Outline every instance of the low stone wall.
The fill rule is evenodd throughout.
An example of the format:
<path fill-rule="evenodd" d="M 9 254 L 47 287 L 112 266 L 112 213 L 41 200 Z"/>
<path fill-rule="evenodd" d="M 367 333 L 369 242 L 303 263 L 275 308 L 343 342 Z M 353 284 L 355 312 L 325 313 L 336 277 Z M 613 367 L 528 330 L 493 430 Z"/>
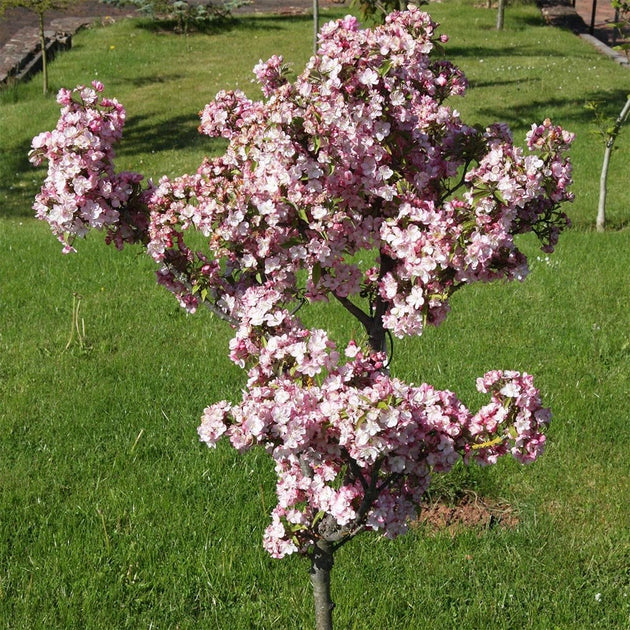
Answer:
<path fill-rule="evenodd" d="M 17 31 L 11 39 L 5 44 L 0 52 L 0 87 L 28 78 L 42 69 L 42 54 L 39 30 L 36 28 L 26 27 Z M 47 58 L 49 62 L 57 52 L 71 48 L 73 34 L 98 20 L 100 18 L 83 17 L 81 18 L 62 18 L 53 21 L 44 33 Z"/>

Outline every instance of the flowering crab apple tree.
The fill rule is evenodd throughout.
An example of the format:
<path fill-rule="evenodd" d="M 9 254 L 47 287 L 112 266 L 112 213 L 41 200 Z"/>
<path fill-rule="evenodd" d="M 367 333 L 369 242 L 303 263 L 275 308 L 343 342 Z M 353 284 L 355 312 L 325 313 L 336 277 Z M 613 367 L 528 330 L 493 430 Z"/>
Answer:
<path fill-rule="evenodd" d="M 460 70 L 438 56 L 444 41 L 429 16 L 411 5 L 407 11 L 390 13 L 383 26 L 363 31 L 352 16 L 326 25 L 321 31 L 318 52 L 292 83 L 282 59 L 276 56 L 254 68 L 265 98 L 254 102 L 240 92 L 222 92 L 201 112 L 201 133 L 227 139 L 224 156 L 204 160 L 195 174 L 144 184 L 141 174 L 115 171 L 113 146 L 120 140 L 126 112 L 116 100 L 104 98 L 101 83 L 59 92 L 62 114 L 55 130 L 35 137 L 30 157 L 34 164 L 49 161 L 48 175 L 34 206 L 38 217 L 47 221 L 67 251 L 91 228 L 102 229 L 112 244 L 141 243 L 159 266 L 157 278 L 189 312 L 205 304 L 236 331 L 229 345 L 230 359 L 247 371 L 248 381 L 241 402 L 214 402 L 203 411 L 199 438 L 213 448 L 224 435 L 239 452 L 260 444 L 275 459 L 278 501 L 263 539 L 264 548 L 276 559 L 294 553 L 310 556 L 317 628 L 332 627 L 330 576 L 335 551 L 364 529 L 392 538 L 404 533 L 422 501 L 434 472 L 448 472 L 458 460 L 491 465 L 508 452 L 521 462 L 532 462 L 542 453 L 549 415 L 529 374 L 495 370 L 478 379 L 477 388 L 490 399 L 477 413 L 469 410 L 450 392 L 406 383 L 390 374 L 388 340 L 421 334 L 425 326 L 440 324 L 448 313 L 450 295 L 471 282 L 525 278 L 528 261 L 515 242 L 515 235 L 533 231 L 548 252 L 569 222 L 558 206 L 570 199 L 571 167 L 566 152 L 573 137 L 547 120 L 527 133 L 527 151 L 514 146 L 508 127 L 498 124 L 482 129 L 465 125 L 446 99 L 465 92 L 466 80 Z M 300 305 L 337 300 L 365 329 L 365 340 L 338 349 L 325 330 L 307 328 L 296 315 Z M 203 252 L 189 246 L 191 232 L 201 232 L 206 244 Z M 359 251 L 373 258 L 366 266 L 357 263 Z"/>

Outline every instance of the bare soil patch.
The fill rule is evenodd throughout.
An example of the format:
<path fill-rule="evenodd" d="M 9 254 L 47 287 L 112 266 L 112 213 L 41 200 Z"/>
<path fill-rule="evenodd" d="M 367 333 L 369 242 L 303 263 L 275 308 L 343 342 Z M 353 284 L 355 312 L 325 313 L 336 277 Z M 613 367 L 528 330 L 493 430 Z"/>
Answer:
<path fill-rule="evenodd" d="M 423 507 L 419 519 L 419 524 L 427 526 L 429 530 L 434 532 L 447 531 L 454 535 L 464 530 L 484 530 L 498 527 L 510 529 L 515 528 L 519 522 L 519 517 L 515 510 L 507 501 L 479 496 L 472 492 L 467 492 L 453 502 L 437 501 Z"/>

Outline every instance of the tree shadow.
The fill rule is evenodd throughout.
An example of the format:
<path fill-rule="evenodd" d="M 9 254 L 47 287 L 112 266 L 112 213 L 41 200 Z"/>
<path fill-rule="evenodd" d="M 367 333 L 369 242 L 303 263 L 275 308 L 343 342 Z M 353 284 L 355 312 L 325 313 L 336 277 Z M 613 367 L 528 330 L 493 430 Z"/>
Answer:
<path fill-rule="evenodd" d="M 481 81 L 469 80 L 469 91 L 476 88 L 497 87 L 513 85 L 517 85 L 522 83 L 522 79 L 504 79 L 506 80 L 488 81 Z"/>
<path fill-rule="evenodd" d="M 240 15 L 199 25 L 190 30 L 188 34 L 199 34 L 214 35 L 231 31 L 238 28 L 253 31 L 283 30 L 287 26 L 294 24 L 302 23 L 306 21 L 311 22 L 314 17 L 309 13 L 292 14 L 272 14 L 258 15 L 252 14 Z M 136 19 L 135 28 L 158 34 L 171 35 L 175 37 L 186 36 L 183 32 L 177 30 L 177 21 L 173 19 L 154 19 L 147 17 Z M 322 19 L 327 19 L 325 12 Z"/>
<path fill-rule="evenodd" d="M 172 73 L 170 74 L 151 75 L 142 77 L 131 77 L 119 78 L 121 83 L 127 83 L 135 87 L 140 88 L 149 85 L 149 86 L 157 84 L 165 84 L 178 81 L 184 79 L 186 75 L 180 74 Z"/>
<path fill-rule="evenodd" d="M 225 142 L 201 135 L 198 130 L 199 120 L 196 116 L 180 115 L 165 119 L 160 119 L 150 116 L 130 116 L 126 121 L 124 138 L 116 153 L 120 156 L 129 156 L 136 155 L 146 152 L 149 147 L 152 152 L 171 150 L 205 150 L 209 153 L 216 152 Z"/>
<path fill-rule="evenodd" d="M 143 16 L 136 19 L 135 25 L 136 29 L 147 31 L 153 34 L 166 35 L 171 35 L 175 37 L 185 36 L 187 34 L 180 30 L 177 20 L 166 18 L 154 18 Z M 205 24 L 197 24 L 188 31 L 189 34 L 195 34 L 199 33 L 211 35 L 228 32 L 232 30 L 239 24 L 239 20 L 234 18 L 212 21 Z"/>
<path fill-rule="evenodd" d="M 548 116 L 550 111 L 553 111 L 554 122 L 558 122 L 570 130 L 572 124 L 588 125 L 592 124 L 595 131 L 595 118 L 592 111 L 587 109 L 586 104 L 594 101 L 600 103 L 600 110 L 605 117 L 614 118 L 618 115 L 627 97 L 627 91 L 619 89 L 602 92 L 586 92 L 581 100 L 555 97 L 546 97 L 535 100 L 530 100 L 518 107 L 494 105 L 490 107 L 481 107 L 474 111 L 482 117 L 504 122 L 516 129 L 530 128 L 532 122 L 539 121 Z"/>
<path fill-rule="evenodd" d="M 552 57 L 565 59 L 566 55 L 561 51 L 549 50 L 542 50 L 535 46 L 513 44 L 499 47 L 485 46 L 454 46 L 448 45 L 446 52 L 449 59 L 457 63 L 457 59 L 486 59 L 494 57 L 541 57 L 548 58 Z"/>
<path fill-rule="evenodd" d="M 506 12 L 506 18 L 510 22 L 506 23 L 505 30 L 512 32 L 522 31 L 532 27 L 541 27 L 547 25 L 542 15 L 513 16 Z M 479 30 L 491 32 L 498 32 L 494 22 L 491 24 L 476 25 Z M 491 10 L 496 17 L 497 10 L 494 6 Z"/>
<path fill-rule="evenodd" d="M 0 149 L 0 160 L 2 164 L 0 171 L 0 217 L 9 218 L 29 218 L 35 216 L 32 207 L 35 196 L 38 192 L 46 175 L 46 166 L 36 168 L 28 161 L 28 154 L 30 150 L 30 139 L 7 149 Z"/>
<path fill-rule="evenodd" d="M 219 155 L 225 150 L 226 140 L 219 138 L 211 138 L 198 132 L 199 119 L 194 116 L 181 115 L 159 120 L 151 116 L 132 116 L 127 119 L 122 142 L 115 147 L 117 170 L 122 170 L 118 163 L 119 158 L 131 159 L 146 154 L 149 149 L 152 153 L 183 150 L 210 156 Z M 0 218 L 32 218 L 34 214 L 32 207 L 34 199 L 45 179 L 47 164 L 35 168 L 28 160 L 30 139 L 7 149 L 0 149 L 0 158 L 2 165 L 0 176 Z M 194 170 L 199 165 L 195 163 Z"/>
<path fill-rule="evenodd" d="M 619 113 L 627 97 L 627 90 L 619 88 L 600 92 L 586 92 L 580 100 L 542 95 L 540 99 L 529 101 L 516 107 L 497 104 L 489 105 L 475 109 L 475 114 L 484 119 L 507 122 L 516 133 L 529 128 L 534 121 L 540 121 L 552 111 L 554 120 L 570 130 L 573 125 L 590 126 L 596 131 L 595 116 L 584 106 L 591 101 L 597 102 L 603 116 L 614 119 Z M 155 152 L 168 151 L 189 151 L 210 156 L 222 153 L 226 144 L 225 140 L 207 137 L 198 132 L 199 118 L 187 114 L 164 118 L 148 115 L 138 115 L 129 117 L 126 123 L 123 141 L 116 149 L 117 157 L 132 158 L 146 153 L 148 149 Z M 34 169 L 28 160 L 30 139 L 9 147 L 3 147 L 0 151 L 0 159 L 2 163 L 0 182 L 0 216 L 20 218 L 33 216 L 32 202 L 42 183 L 46 172 L 44 167 Z M 515 78 L 501 81 L 472 83 L 470 89 L 519 83 Z M 141 77 L 129 80 L 133 85 L 140 87 L 146 83 L 155 81 L 155 77 Z M 178 76 L 165 76 L 158 80 L 165 81 L 178 80 Z"/>
<path fill-rule="evenodd" d="M 284 29 L 285 25 L 298 24 L 306 22 L 312 23 L 313 17 L 311 13 L 301 13 L 299 14 L 278 14 L 256 15 L 250 15 L 239 17 L 239 23 L 245 27 L 252 30 L 279 30 Z M 326 12 L 320 12 L 320 19 L 326 20 L 332 17 Z M 282 26 L 278 26 L 273 23 L 280 23 Z"/>

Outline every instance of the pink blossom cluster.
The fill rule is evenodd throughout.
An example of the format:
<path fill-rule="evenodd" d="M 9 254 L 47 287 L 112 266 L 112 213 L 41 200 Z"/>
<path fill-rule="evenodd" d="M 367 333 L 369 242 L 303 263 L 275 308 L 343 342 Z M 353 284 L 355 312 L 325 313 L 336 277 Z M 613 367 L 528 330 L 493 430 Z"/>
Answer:
<path fill-rule="evenodd" d="M 254 69 L 268 100 L 253 103 L 241 92 L 222 92 L 202 111 L 200 131 L 230 140 L 226 155 L 203 162 L 196 174 L 170 180 L 164 177 L 156 189 L 143 194 L 147 212 L 121 213 L 140 176 L 113 173 L 111 146 L 120 136 L 125 113 L 115 100 L 99 104 L 93 90 L 78 104 L 67 99 L 58 130 L 89 128 L 90 144 L 84 151 L 46 139 L 51 172 L 37 205 L 38 211 L 65 240 L 102 224 L 130 240 L 130 233 L 148 240 L 148 250 L 161 267 L 157 278 L 191 311 L 206 299 L 224 308 L 228 303 L 247 302 L 247 290 L 265 285 L 277 297 L 279 310 L 300 295 L 310 300 L 370 298 L 363 309 L 368 312 L 380 300 L 383 325 L 397 336 L 421 334 L 425 324 L 438 324 L 447 316 L 449 296 L 466 282 L 525 277 L 527 261 L 514 242 L 514 234 L 533 230 L 551 250 L 567 220 L 558 205 L 569 198 L 570 164 L 565 154 L 572 137 L 547 121 L 529 133 L 529 155 L 514 146 L 507 128 L 495 125 L 483 133 L 462 123 L 458 114 L 443 101 L 464 92 L 467 80 L 457 68 L 430 55 L 440 38 L 430 17 L 412 6 L 408 11 L 392 13 L 383 27 L 362 30 L 351 16 L 323 27 L 318 52 L 293 84 L 286 81 L 282 58 L 275 56 Z M 382 273 L 374 278 L 352 258 L 360 250 L 379 251 Z M 199 231 L 209 239 L 207 252 L 194 251 L 186 245 L 188 231 Z M 306 287 L 298 281 L 300 269 L 307 269 Z M 80 168 L 66 163 L 81 158 Z M 35 142 L 38 147 L 47 137 L 44 133 Z M 84 179 L 91 185 L 83 195 Z"/>
<path fill-rule="evenodd" d="M 286 82 L 286 77 L 289 67 L 285 64 L 282 56 L 274 55 L 264 63 L 262 60 L 255 66 L 253 70 L 265 96 L 269 96 Z"/>
<path fill-rule="evenodd" d="M 256 444 L 263 445 L 276 461 L 278 503 L 264 537 L 264 546 L 274 558 L 305 550 L 332 525 L 341 542 L 364 529 L 378 530 L 390 538 L 405 532 L 430 484 L 432 472 L 448 472 L 461 457 L 485 464 L 494 463 L 499 456 L 511 452 L 522 462 L 531 461 L 542 452 L 544 441 L 543 431 L 549 420 L 549 411 L 543 408 L 530 376 L 516 372 L 492 372 L 479 379 L 478 387 L 481 392 L 492 392 L 492 402 L 473 415 L 450 391 L 438 391 L 426 383 L 416 388 L 390 376 L 382 370 L 382 355 L 364 355 L 353 342 L 346 348 L 347 363 L 336 364 L 336 356 L 323 331 L 316 331 L 309 340 L 280 344 L 268 349 L 266 363 L 286 364 L 288 357 L 295 358 L 297 345 L 304 359 L 276 377 L 254 379 L 238 406 L 222 401 L 205 409 L 198 435 L 211 447 L 225 434 L 236 449 L 245 450 Z M 324 366 L 328 370 L 319 385 L 309 376 L 323 373 Z"/>
<path fill-rule="evenodd" d="M 539 391 L 533 386 L 533 376 L 512 371 L 491 371 L 477 381 L 477 391 L 492 394 L 492 401 L 478 412 L 469 423 L 467 430 L 475 440 L 466 447 L 467 457 L 472 457 L 480 464 L 495 464 L 499 456 L 509 452 L 521 463 L 532 463 L 543 452 L 546 438 L 543 432 L 550 422 L 551 414 L 549 409 L 542 407 Z"/>
<path fill-rule="evenodd" d="M 228 139 L 224 156 L 206 159 L 194 174 L 162 179 L 141 191 L 139 174 L 115 174 L 113 147 L 122 133 L 124 111 L 117 101 L 101 98 L 102 85 L 61 92 L 62 115 L 56 130 L 35 138 L 31 160 L 49 159 L 49 174 L 35 207 L 69 249 L 73 239 L 92 227 L 105 228 L 111 241 L 140 241 L 159 266 L 158 279 L 190 312 L 205 304 L 235 327 L 229 357 L 248 373 L 248 387 L 240 403 L 219 402 L 205 409 L 199 434 L 212 447 L 224 434 L 239 451 L 257 444 L 266 447 L 276 461 L 278 502 L 264 544 L 275 557 L 306 550 L 318 537 L 341 543 L 363 529 L 379 530 L 391 537 L 403 532 L 428 486 L 432 472 L 446 472 L 460 459 L 489 465 L 508 452 L 524 463 L 534 460 L 542 451 L 548 415 L 528 374 L 490 371 L 477 385 L 492 401 L 474 415 L 450 392 L 408 385 L 390 375 L 384 350 L 386 335 L 417 335 L 446 318 L 452 293 L 471 282 L 525 278 L 528 262 L 514 240 L 517 234 L 533 231 L 550 252 L 569 221 L 559 206 L 570 199 L 571 167 L 567 154 L 573 136 L 547 120 L 530 129 L 526 151 L 514 146 L 508 127 L 497 124 L 482 131 L 464 124 L 448 100 L 465 92 L 466 80 L 460 70 L 431 53 L 447 39 L 436 35 L 436 23 L 412 5 L 407 11 L 391 13 L 382 27 L 362 30 L 352 16 L 326 25 L 321 30 L 319 51 L 293 83 L 288 81 L 283 59 L 275 56 L 254 69 L 266 100 L 253 102 L 242 92 L 221 92 L 201 113 L 200 132 Z M 307 328 L 296 315 L 304 303 L 337 299 L 368 333 L 367 350 L 350 343 L 342 359 L 325 331 Z"/>
<path fill-rule="evenodd" d="M 73 91 L 61 89 L 56 100 L 63 106 L 56 130 L 39 134 L 33 141 L 29 159 L 35 166 L 48 159 L 48 175 L 34 205 L 37 217 L 47 221 L 55 234 L 64 245 L 64 252 L 73 251 L 72 242 L 75 236 L 84 236 L 90 228 L 108 229 L 113 240 L 120 246 L 123 241 L 137 240 L 138 228 L 146 226 L 146 216 L 142 209 L 134 208 L 134 199 L 138 194 L 142 175 L 128 172 L 115 173 L 113 145 L 120 140 L 125 119 L 125 110 L 116 100 L 100 97 L 104 85 L 96 81 L 89 87 L 79 86 Z"/>
<path fill-rule="evenodd" d="M 333 297 L 345 300 L 369 294 L 384 304 L 383 325 L 399 337 L 420 334 L 426 324 L 439 324 L 447 314 L 449 296 L 465 283 L 526 276 L 527 261 L 514 242 L 515 234 L 534 230 L 549 250 L 569 220 L 557 207 L 570 198 L 570 163 L 565 155 L 572 136 L 547 122 L 530 132 L 529 155 L 513 145 L 508 129 L 495 125 L 483 133 L 462 123 L 457 112 L 443 103 L 446 98 L 463 93 L 467 82 L 460 71 L 444 60 L 435 61 L 430 54 L 435 45 L 435 25 L 426 14 L 412 7 L 408 12 L 392 14 L 383 27 L 362 31 L 353 17 L 323 27 L 319 52 L 293 84 L 286 81 L 280 56 L 255 66 L 268 100 L 253 103 L 242 92 L 222 93 L 202 113 L 201 132 L 230 138 L 226 155 L 204 162 L 196 175 L 163 182 L 149 203 L 152 219 L 150 251 L 162 261 L 175 260 L 185 266 L 190 280 L 187 296 L 178 291 L 180 301 L 195 309 L 203 289 L 216 300 L 224 299 L 226 292 L 243 299 L 250 287 L 264 285 L 276 293 L 281 308 L 301 294 L 313 301 Z M 359 250 L 378 250 L 384 272 L 373 279 L 352 258 Z M 190 226 L 210 236 L 210 257 L 195 254 L 186 247 L 185 232 Z M 207 258 L 226 260 L 228 264 L 206 275 Z M 309 272 L 305 290 L 298 282 L 300 268 Z M 462 168 L 468 169 L 461 181 L 456 181 Z"/>

